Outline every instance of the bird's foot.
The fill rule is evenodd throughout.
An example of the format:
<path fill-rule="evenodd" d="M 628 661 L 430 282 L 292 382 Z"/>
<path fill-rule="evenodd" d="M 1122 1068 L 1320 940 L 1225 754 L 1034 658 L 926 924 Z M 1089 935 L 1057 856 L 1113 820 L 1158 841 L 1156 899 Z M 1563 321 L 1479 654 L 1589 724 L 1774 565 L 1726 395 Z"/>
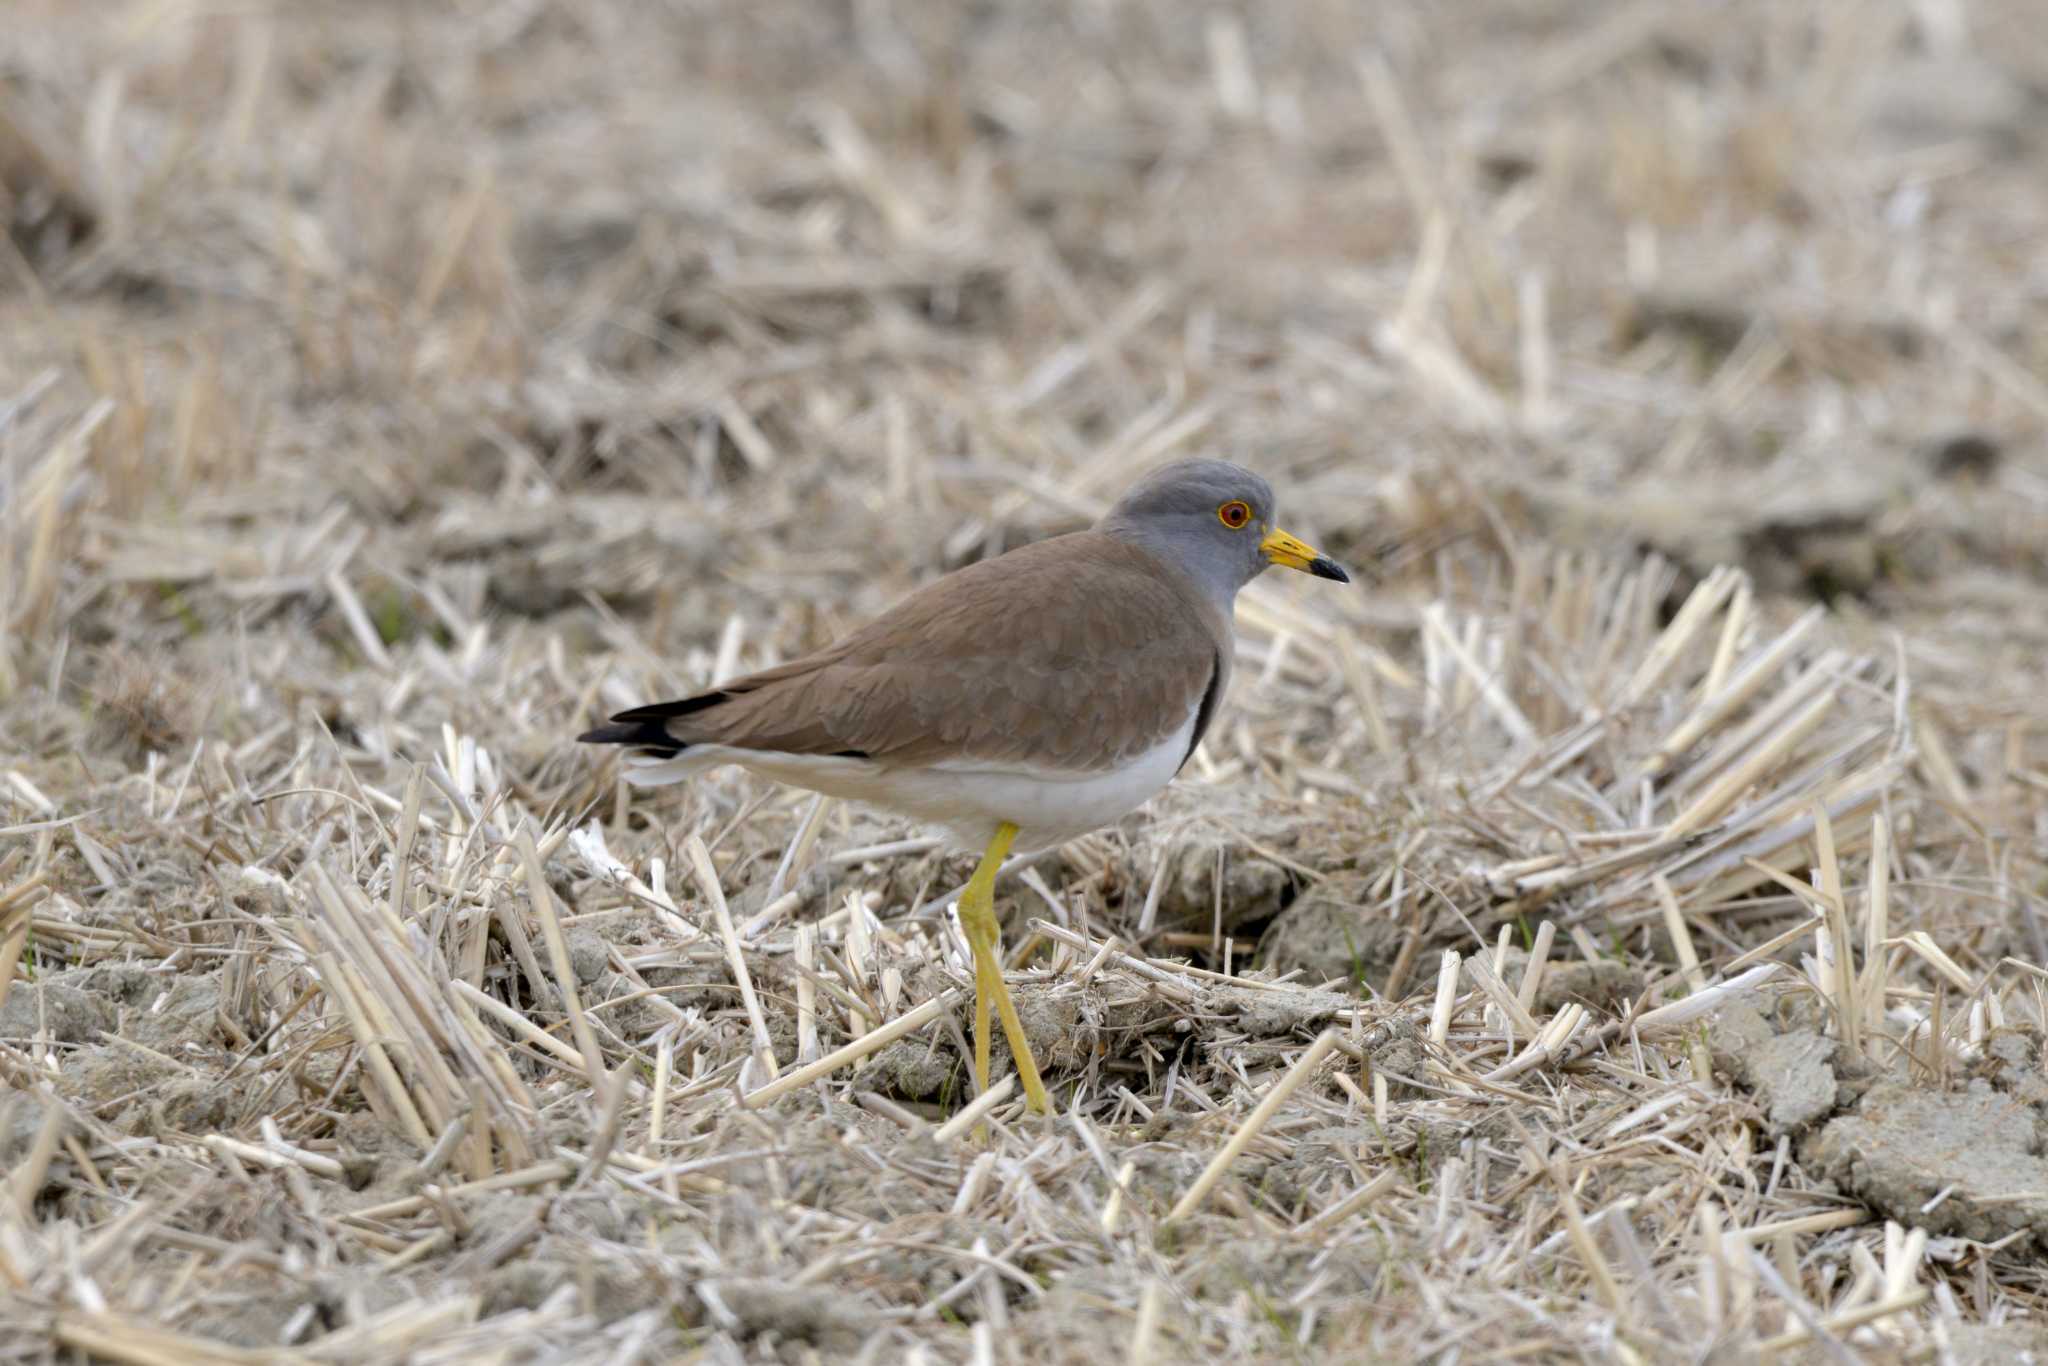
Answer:
<path fill-rule="evenodd" d="M 991 1004 L 1002 1025 L 1031 1109 L 1042 1114 L 1051 1112 L 1050 1102 L 1014 1004 L 1002 974 L 999 927 L 994 910 L 994 877 L 1018 832 L 1016 826 L 1008 823 L 1001 824 L 958 902 L 960 922 L 976 963 L 976 1004 L 974 1025 L 975 1071 L 978 1093 L 989 1086 L 991 1023 Z"/>

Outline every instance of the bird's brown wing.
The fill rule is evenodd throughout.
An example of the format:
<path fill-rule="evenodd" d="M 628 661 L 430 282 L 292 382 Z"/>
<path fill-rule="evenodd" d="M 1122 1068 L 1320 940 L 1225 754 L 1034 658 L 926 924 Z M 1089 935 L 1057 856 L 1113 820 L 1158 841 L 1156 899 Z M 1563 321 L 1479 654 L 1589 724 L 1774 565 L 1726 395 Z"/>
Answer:
<path fill-rule="evenodd" d="M 1173 571 L 1148 552 L 1102 532 L 1086 531 L 1030 545 L 935 581 L 848 638 L 813 655 L 727 683 L 704 695 L 621 714 L 620 722 L 661 722 L 677 740 L 801 754 L 858 754 L 896 766 L 953 758 L 1090 770 L 1112 767 L 1166 740 L 1200 707 L 1206 722 L 1227 675 L 1231 648 L 1228 623 Z"/>

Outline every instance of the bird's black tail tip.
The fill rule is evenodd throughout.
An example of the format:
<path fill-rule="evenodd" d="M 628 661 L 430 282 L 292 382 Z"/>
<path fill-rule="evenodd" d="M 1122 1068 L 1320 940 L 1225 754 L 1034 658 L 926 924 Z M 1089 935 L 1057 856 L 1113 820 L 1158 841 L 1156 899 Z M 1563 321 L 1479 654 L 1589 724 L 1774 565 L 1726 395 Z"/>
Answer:
<path fill-rule="evenodd" d="M 663 758 L 675 757 L 686 746 L 668 733 L 664 724 L 658 721 L 638 721 L 634 722 L 616 722 L 586 731 L 576 737 L 579 743 L 624 745 Z"/>

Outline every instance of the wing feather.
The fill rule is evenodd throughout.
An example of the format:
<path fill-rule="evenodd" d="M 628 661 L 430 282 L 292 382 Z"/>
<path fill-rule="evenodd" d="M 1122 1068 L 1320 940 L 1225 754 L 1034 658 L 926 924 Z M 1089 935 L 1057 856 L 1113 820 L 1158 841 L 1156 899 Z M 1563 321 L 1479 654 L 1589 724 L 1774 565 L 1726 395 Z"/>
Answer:
<path fill-rule="evenodd" d="M 1030 545 L 939 579 L 842 641 L 815 654 L 730 682 L 697 697 L 622 714 L 629 721 L 662 718 L 676 739 L 802 754 L 859 753 L 888 764 L 921 764 L 941 759 L 1038 764 L 1081 771 L 1113 767 L 1171 736 L 1223 681 L 1231 651 L 1228 623 L 1189 585 L 1144 549 L 1102 532 L 1086 531 Z"/>

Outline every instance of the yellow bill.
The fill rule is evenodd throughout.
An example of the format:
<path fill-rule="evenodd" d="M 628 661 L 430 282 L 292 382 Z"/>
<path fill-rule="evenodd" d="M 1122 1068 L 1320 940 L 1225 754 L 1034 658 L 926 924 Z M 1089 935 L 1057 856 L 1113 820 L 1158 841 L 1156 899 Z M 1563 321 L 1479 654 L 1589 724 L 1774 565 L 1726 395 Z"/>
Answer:
<path fill-rule="evenodd" d="M 1271 563 L 1347 584 L 1350 580 L 1346 571 L 1333 560 L 1289 533 L 1273 528 L 1262 540 L 1260 550 Z"/>

